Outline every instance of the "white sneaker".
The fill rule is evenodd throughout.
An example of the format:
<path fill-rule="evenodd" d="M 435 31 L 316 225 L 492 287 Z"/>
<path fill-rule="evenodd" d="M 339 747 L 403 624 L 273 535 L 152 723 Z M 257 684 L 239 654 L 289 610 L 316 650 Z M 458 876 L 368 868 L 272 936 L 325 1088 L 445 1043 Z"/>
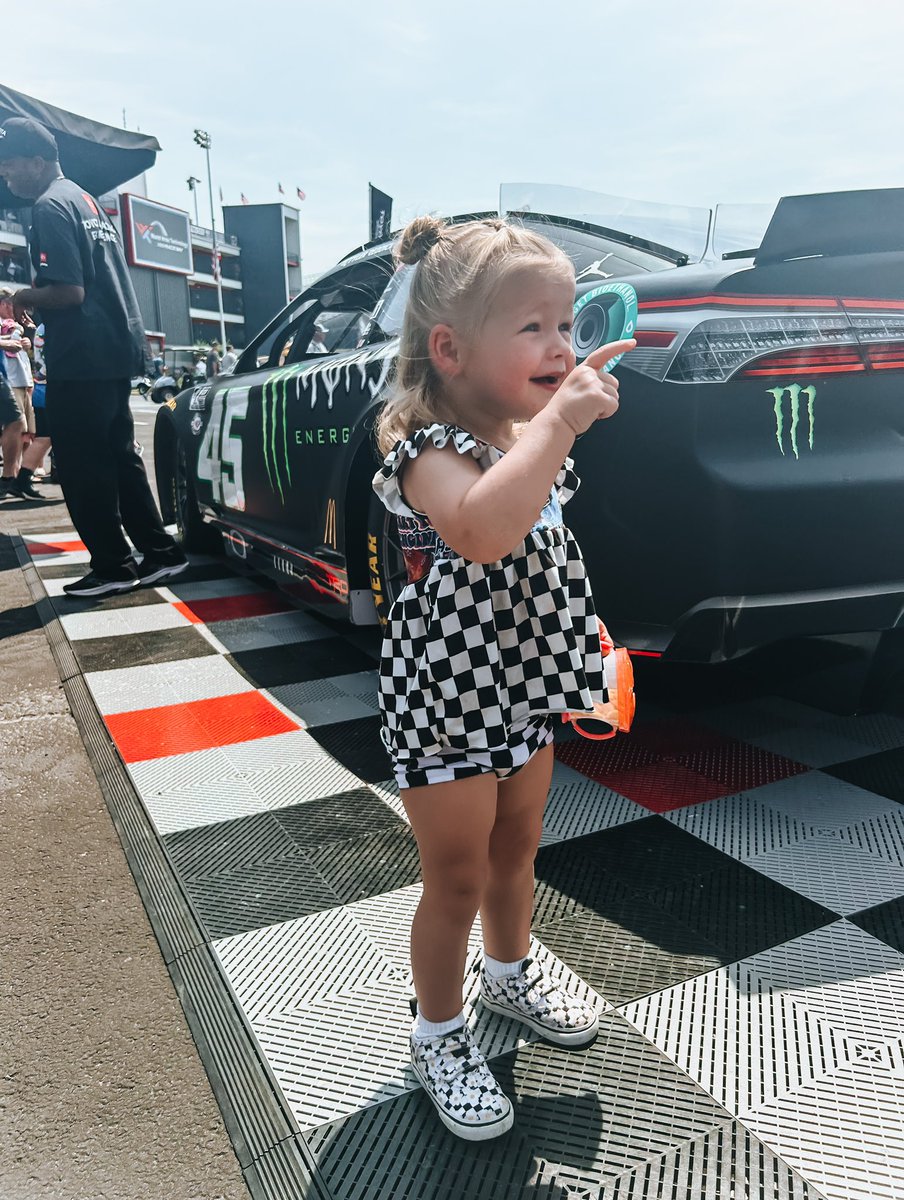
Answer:
<path fill-rule="evenodd" d="M 479 1141 L 492 1139 L 511 1129 L 514 1115 L 511 1102 L 502 1091 L 492 1074 L 483 1055 L 474 1042 L 466 1025 L 462 1025 L 449 1033 L 422 1040 L 411 1034 L 411 1060 L 414 1071 L 435 1107 L 443 1124 L 456 1135 L 466 1140 Z"/>
<path fill-rule="evenodd" d="M 495 1012 L 515 1018 L 527 1025 L 542 1037 L 557 1044 L 575 1046 L 591 1041 L 597 1035 L 599 1018 L 597 1010 L 579 998 L 561 989 L 543 970 L 533 958 L 526 957 L 517 973 L 496 978 L 489 975 L 485 968 L 481 966 L 480 997 L 482 1003 Z"/>

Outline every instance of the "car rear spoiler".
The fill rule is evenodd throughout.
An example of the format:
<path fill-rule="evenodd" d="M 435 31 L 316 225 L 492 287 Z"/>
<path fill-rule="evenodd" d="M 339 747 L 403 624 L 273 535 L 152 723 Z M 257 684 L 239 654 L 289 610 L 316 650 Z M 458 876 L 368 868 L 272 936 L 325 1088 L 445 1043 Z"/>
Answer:
<path fill-rule="evenodd" d="M 847 191 L 787 197 L 780 200 L 754 258 L 757 266 L 810 257 L 828 257 L 904 250 L 904 188 Z"/>

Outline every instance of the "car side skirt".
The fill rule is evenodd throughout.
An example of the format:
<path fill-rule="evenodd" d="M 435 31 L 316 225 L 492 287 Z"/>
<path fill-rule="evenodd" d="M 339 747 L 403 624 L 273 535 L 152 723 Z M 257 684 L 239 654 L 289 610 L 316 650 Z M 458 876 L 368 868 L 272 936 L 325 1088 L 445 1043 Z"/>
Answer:
<path fill-rule="evenodd" d="M 259 532 L 240 527 L 207 510 L 204 515 L 222 534 L 227 556 L 247 568 L 259 571 L 274 580 L 287 596 L 304 606 L 341 620 L 349 620 L 351 614 L 348 575 L 344 562 L 308 554 Z"/>

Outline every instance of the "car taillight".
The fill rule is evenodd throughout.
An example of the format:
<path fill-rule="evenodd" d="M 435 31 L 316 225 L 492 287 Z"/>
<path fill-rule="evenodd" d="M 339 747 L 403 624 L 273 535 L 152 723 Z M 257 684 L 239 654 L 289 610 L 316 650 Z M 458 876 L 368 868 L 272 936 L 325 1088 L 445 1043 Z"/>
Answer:
<path fill-rule="evenodd" d="M 637 343 L 636 348 L 622 361 L 621 365 L 653 378 L 661 381 L 674 355 L 674 344 L 679 336 L 678 330 L 648 329 L 636 328 L 633 336 Z"/>
<path fill-rule="evenodd" d="M 730 379 L 771 377 L 782 380 L 851 373 L 864 374 L 876 371 L 904 370 L 904 301 L 882 300 L 784 297 L 767 300 L 757 313 L 750 298 L 708 296 L 700 299 L 648 300 L 640 304 L 641 314 L 635 336 L 638 346 L 624 360 L 623 366 L 660 381 L 691 384 L 724 382 Z M 743 304 L 745 315 L 721 315 L 710 305 Z M 806 304 L 814 311 L 799 311 Z M 785 305 L 790 311 L 775 311 Z M 667 317 L 661 308 L 668 304 Z"/>
<path fill-rule="evenodd" d="M 862 365 L 855 337 L 846 316 L 819 313 L 808 316 L 792 315 L 772 315 L 717 318 L 700 322 L 685 338 L 665 377 L 670 381 L 684 383 L 721 382 L 759 367 L 759 360 L 797 363 L 797 355 L 804 350 L 810 355 L 828 350 L 850 353 L 847 347 L 851 345 L 860 369 Z M 766 366 L 765 373 L 788 373 L 788 366 Z"/>
<path fill-rule="evenodd" d="M 858 345 L 829 345 L 803 348 L 770 355 L 757 359 L 754 364 L 741 370 L 738 375 L 743 378 L 781 375 L 785 379 L 804 375 L 861 372 L 867 370 Z"/>
<path fill-rule="evenodd" d="M 853 327 L 867 363 L 872 370 L 904 369 L 904 312 L 876 312 L 869 315 L 858 315 L 850 314 L 849 318 Z"/>

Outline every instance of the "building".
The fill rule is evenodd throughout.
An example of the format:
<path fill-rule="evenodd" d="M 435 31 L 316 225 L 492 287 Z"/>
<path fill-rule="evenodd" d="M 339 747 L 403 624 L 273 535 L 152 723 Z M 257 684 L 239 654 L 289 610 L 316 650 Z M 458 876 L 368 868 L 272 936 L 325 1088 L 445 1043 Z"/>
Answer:
<path fill-rule="evenodd" d="M 213 261 L 213 234 L 211 228 L 190 224 L 193 271 L 188 277 L 189 313 L 193 343 L 209 343 L 215 339 L 221 341 L 217 285 Z M 245 347 L 246 337 L 244 306 L 243 260 L 235 237 L 225 236 L 218 231 L 217 246 L 220 264 L 222 300 L 226 342 L 231 342 L 237 349 Z"/>
<path fill-rule="evenodd" d="M 235 240 L 242 252 L 242 288 L 245 324 L 250 336 L 264 328 L 280 310 L 302 290 L 302 269 L 299 210 L 281 203 L 228 206 L 223 207 L 226 241 Z"/>
<path fill-rule="evenodd" d="M 135 181 L 129 190 L 101 198 L 104 208 L 121 232 L 131 277 L 148 337 L 154 352 L 166 346 L 199 346 L 221 341 L 218 290 L 213 260 L 213 235 L 211 229 L 191 223 L 188 213 L 137 193 L 144 181 Z M 235 241 L 218 232 L 217 245 L 221 276 L 225 340 L 241 350 L 245 343 L 240 250 Z"/>

